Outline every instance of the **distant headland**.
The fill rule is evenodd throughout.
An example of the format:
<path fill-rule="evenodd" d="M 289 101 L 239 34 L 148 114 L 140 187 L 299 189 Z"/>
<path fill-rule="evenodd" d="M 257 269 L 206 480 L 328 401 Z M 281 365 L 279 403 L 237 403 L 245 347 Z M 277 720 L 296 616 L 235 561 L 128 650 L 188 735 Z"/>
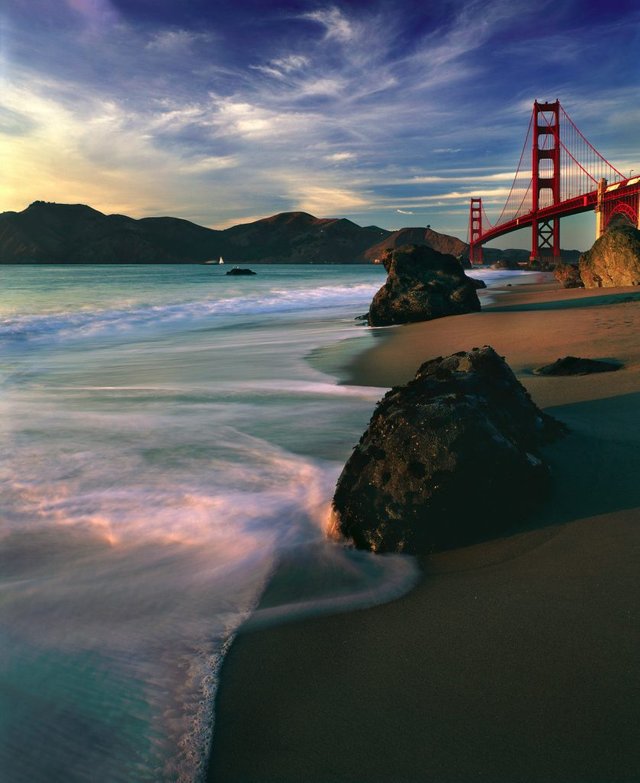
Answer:
<path fill-rule="evenodd" d="M 150 217 L 139 219 L 117 214 L 107 215 L 89 206 L 36 201 L 21 212 L 0 212 L 0 264 L 63 263 L 69 264 L 136 263 L 200 263 L 221 256 L 233 263 L 290 263 L 295 264 L 370 263 L 381 257 L 385 250 L 408 244 L 426 245 L 440 252 L 466 257 L 469 245 L 458 238 L 436 232 L 428 226 L 403 228 L 393 232 L 376 226 L 362 227 L 347 219 L 319 218 L 304 212 L 286 212 L 222 230 L 210 229 L 176 217 Z M 490 262 L 505 258 L 518 261 L 528 259 L 528 251 L 485 249 L 485 259 Z"/>

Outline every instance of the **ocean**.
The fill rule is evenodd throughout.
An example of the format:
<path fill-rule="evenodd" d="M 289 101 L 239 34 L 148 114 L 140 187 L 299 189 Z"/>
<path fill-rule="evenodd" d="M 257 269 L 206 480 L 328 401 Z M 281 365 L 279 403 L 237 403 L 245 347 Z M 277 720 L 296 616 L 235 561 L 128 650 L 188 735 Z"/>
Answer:
<path fill-rule="evenodd" d="M 252 613 L 278 561 L 320 552 L 330 578 L 265 613 L 265 621 L 374 603 L 402 593 L 414 583 L 417 569 L 410 558 L 369 556 L 326 541 L 323 531 L 336 478 L 385 390 L 339 384 L 335 370 L 353 354 L 370 346 L 382 330 L 370 330 L 353 318 L 365 310 L 386 276 L 381 266 L 259 265 L 255 277 L 228 277 L 219 266 L 52 266 L 1 266 L 0 343 L 0 780 L 4 783 L 201 781 L 215 726 L 214 701 L 221 661 L 240 624 Z"/>

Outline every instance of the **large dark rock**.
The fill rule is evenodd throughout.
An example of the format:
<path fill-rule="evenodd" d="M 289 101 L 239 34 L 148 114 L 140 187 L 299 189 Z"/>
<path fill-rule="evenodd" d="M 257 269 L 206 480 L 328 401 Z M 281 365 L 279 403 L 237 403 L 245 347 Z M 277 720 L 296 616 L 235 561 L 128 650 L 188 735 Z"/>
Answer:
<path fill-rule="evenodd" d="M 563 432 L 563 426 L 539 410 L 503 360 L 489 346 L 426 362 L 408 385 L 391 389 L 377 406 L 368 427 L 345 466 L 338 481 L 333 503 L 332 534 L 352 540 L 356 547 L 379 552 L 424 553 L 466 544 L 498 533 L 520 521 L 546 494 L 550 485 L 549 472 L 538 451 L 539 444 Z"/>
<path fill-rule="evenodd" d="M 572 288 L 581 288 L 585 286 L 581 279 L 579 270 L 577 265 L 559 262 L 554 269 L 554 278 L 560 283 L 562 287 L 567 289 Z"/>
<path fill-rule="evenodd" d="M 640 285 L 640 230 L 628 225 L 616 225 L 604 233 L 594 244 L 591 249 L 580 257 L 579 268 L 582 281 L 586 288 L 605 287 L 623 287 Z"/>
<path fill-rule="evenodd" d="M 374 297 L 369 312 L 369 325 L 376 326 L 422 321 L 481 310 L 474 283 L 465 274 L 459 261 L 451 255 L 442 254 L 427 246 L 408 245 L 385 253 L 382 260 L 388 273 L 387 281 Z"/>

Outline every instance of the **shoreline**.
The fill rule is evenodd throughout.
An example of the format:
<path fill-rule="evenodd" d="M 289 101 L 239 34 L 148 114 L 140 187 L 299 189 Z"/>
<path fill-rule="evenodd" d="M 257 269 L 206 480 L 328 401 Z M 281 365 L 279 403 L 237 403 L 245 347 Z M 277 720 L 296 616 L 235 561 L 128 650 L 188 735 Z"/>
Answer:
<path fill-rule="evenodd" d="M 348 383 L 386 387 L 404 382 L 429 358 L 489 343 L 505 358 L 538 405 L 570 426 L 569 436 L 543 449 L 555 475 L 553 498 L 505 537 L 422 559 L 419 585 L 402 597 L 371 608 L 293 621 L 279 626 L 241 629 L 223 663 L 216 703 L 216 724 L 207 780 L 221 783 L 313 782 L 444 781 L 540 782 L 637 781 L 640 767 L 640 667 L 637 662 L 640 645 L 638 556 L 640 552 L 640 492 L 634 479 L 640 468 L 640 340 L 640 293 L 633 289 L 564 290 L 547 283 L 514 286 L 478 313 L 388 329 L 382 340 L 351 361 Z M 589 376 L 552 378 L 532 375 L 531 370 L 567 354 L 624 361 L 622 371 Z"/>

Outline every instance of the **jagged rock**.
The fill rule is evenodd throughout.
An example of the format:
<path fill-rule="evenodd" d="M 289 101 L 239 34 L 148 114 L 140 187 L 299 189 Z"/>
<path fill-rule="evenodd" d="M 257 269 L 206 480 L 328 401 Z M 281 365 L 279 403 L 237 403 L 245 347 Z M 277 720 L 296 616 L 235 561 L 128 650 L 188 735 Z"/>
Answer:
<path fill-rule="evenodd" d="M 481 310 L 474 283 L 465 274 L 459 262 L 454 256 L 442 254 L 426 246 L 409 245 L 385 253 L 382 260 L 388 275 L 387 280 L 374 297 L 369 312 L 369 324 L 373 326 L 397 324 L 429 320 L 449 315 L 461 314 Z"/>
<path fill-rule="evenodd" d="M 225 275 L 237 276 L 241 276 L 254 275 L 258 274 L 256 272 L 248 268 L 233 267 L 233 268 L 227 271 Z"/>
<path fill-rule="evenodd" d="M 579 270 L 577 265 L 571 264 L 567 264 L 560 262 L 554 267 L 554 275 L 556 280 L 561 284 L 563 288 L 582 288 L 584 285 L 581 279 Z"/>
<path fill-rule="evenodd" d="M 631 226 L 617 225 L 604 233 L 594 244 L 591 249 L 580 257 L 579 266 L 580 276 L 585 287 L 589 288 L 602 287 L 635 286 L 640 285 L 640 230 Z"/>
<path fill-rule="evenodd" d="M 534 374 L 550 376 L 587 375 L 587 374 L 616 371 L 623 367 L 622 363 L 569 356 L 557 360 L 551 364 L 540 367 L 533 370 Z"/>
<path fill-rule="evenodd" d="M 339 477 L 333 501 L 332 534 L 350 539 L 356 547 L 381 552 L 421 553 L 463 545 L 496 534 L 517 523 L 545 496 L 550 485 L 549 472 L 538 451 L 539 444 L 562 433 L 565 427 L 539 410 L 507 365 L 490 346 L 426 362 L 419 369 L 414 380 L 387 393 L 374 412 L 369 425 Z"/>

